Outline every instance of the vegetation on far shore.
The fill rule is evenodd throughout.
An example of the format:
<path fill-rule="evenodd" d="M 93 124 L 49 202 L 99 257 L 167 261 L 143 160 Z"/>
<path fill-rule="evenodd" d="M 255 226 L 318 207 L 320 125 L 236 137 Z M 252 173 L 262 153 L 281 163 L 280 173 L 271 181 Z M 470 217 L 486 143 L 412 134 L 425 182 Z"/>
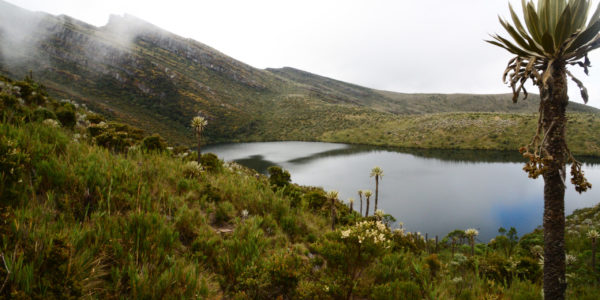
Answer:
<path fill-rule="evenodd" d="M 379 122 L 368 122 L 355 128 L 327 131 L 317 139 L 321 141 L 364 144 L 380 146 L 390 146 L 408 148 L 443 149 L 515 150 L 529 143 L 536 130 L 538 116 L 534 114 L 494 113 L 445 113 L 441 114 L 409 115 Z M 600 137 L 597 133 L 600 129 L 600 115 L 591 113 L 568 113 L 567 140 L 572 152 L 577 155 L 600 156 Z M 529 131 L 530 135 L 522 134 Z"/>

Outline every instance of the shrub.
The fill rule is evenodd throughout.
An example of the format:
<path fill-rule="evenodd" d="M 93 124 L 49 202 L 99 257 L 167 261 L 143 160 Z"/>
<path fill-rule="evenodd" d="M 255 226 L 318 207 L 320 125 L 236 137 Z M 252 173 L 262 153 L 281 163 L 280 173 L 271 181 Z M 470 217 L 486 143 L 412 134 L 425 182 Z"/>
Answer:
<path fill-rule="evenodd" d="M 105 121 L 105 119 L 102 115 L 93 113 L 88 113 L 86 117 L 88 121 L 92 124 L 98 124 Z"/>
<path fill-rule="evenodd" d="M 142 148 L 147 151 L 163 151 L 166 149 L 167 145 L 160 135 L 156 134 L 152 135 L 145 138 L 144 138 L 142 142 Z"/>
<path fill-rule="evenodd" d="M 219 188 L 214 186 L 207 182 L 203 185 L 202 186 L 200 192 L 205 200 L 213 202 L 220 202 L 222 199 L 222 192 Z"/>
<path fill-rule="evenodd" d="M 213 228 L 206 224 L 202 224 L 195 229 L 196 237 L 192 243 L 190 247 L 193 254 L 193 257 L 198 258 L 199 262 L 203 262 L 210 266 L 216 267 L 217 257 L 219 256 L 222 242 L 221 237 L 215 232 Z"/>
<path fill-rule="evenodd" d="M 267 214 L 261 219 L 261 223 L 260 224 L 261 228 L 266 234 L 270 236 L 274 234 L 277 230 L 278 226 L 276 221 L 271 214 Z"/>
<path fill-rule="evenodd" d="M 58 119 L 64 127 L 71 128 L 75 126 L 77 120 L 76 115 L 74 110 L 69 107 L 61 106 L 63 107 L 59 107 L 56 111 L 56 115 Z"/>
<path fill-rule="evenodd" d="M 543 246 L 543 232 L 542 230 L 538 228 L 533 231 L 533 232 L 523 235 L 520 240 L 518 244 L 521 253 L 527 255 L 529 255 L 532 248 L 533 247 L 537 245 L 542 246 Z"/>
<path fill-rule="evenodd" d="M 438 258 L 437 254 L 431 254 L 425 258 L 425 263 L 427 266 L 429 270 L 430 274 L 432 278 L 436 278 L 439 271 L 440 271 L 441 267 L 441 263 Z"/>
<path fill-rule="evenodd" d="M 42 123 L 43 125 L 48 127 L 51 128 L 56 128 L 60 127 L 60 124 L 54 119 L 45 119 Z"/>
<path fill-rule="evenodd" d="M 536 282 L 541 280 L 542 273 L 542 269 L 537 260 L 529 257 L 524 257 L 519 260 L 516 267 L 516 271 L 519 278 L 523 280 L 528 280 L 532 282 Z"/>
<path fill-rule="evenodd" d="M 370 274 L 374 280 L 374 283 L 381 284 L 397 280 L 403 281 L 408 280 L 411 278 L 410 262 L 413 257 L 410 253 L 407 253 L 396 251 L 383 256 L 370 270 Z"/>
<path fill-rule="evenodd" d="M 299 256 L 285 249 L 281 249 L 269 254 L 255 264 L 246 268 L 240 277 L 238 285 L 235 288 L 240 296 L 243 292 L 244 299 L 290 299 L 294 298 L 296 288 L 300 279 L 300 276 L 304 270 L 303 262 Z"/>
<path fill-rule="evenodd" d="M 1 111 L 4 113 L 6 113 L 6 108 L 14 108 L 19 102 L 18 98 L 15 96 L 11 94 L 8 94 L 0 93 L 0 102 L 2 105 L 3 110 Z"/>
<path fill-rule="evenodd" d="M 310 191 L 303 196 L 306 201 L 308 204 L 309 208 L 313 210 L 317 210 L 321 209 L 324 204 L 326 203 L 327 199 L 323 192 L 315 191 Z"/>
<path fill-rule="evenodd" d="M 402 299 L 407 300 L 418 299 L 422 299 L 419 286 L 415 283 L 411 281 L 403 281 L 395 280 L 395 281 L 380 285 L 374 287 L 372 295 L 372 299 L 377 300 L 389 300 Z"/>
<path fill-rule="evenodd" d="M 223 168 L 223 164 L 222 162 L 215 154 L 211 153 L 206 153 L 201 155 L 201 164 L 206 171 L 212 173 L 216 173 L 221 172 Z"/>
<path fill-rule="evenodd" d="M 33 115 L 33 120 L 38 121 L 42 121 L 47 119 L 51 119 L 56 120 L 57 118 L 56 114 L 53 112 L 47 109 L 41 107 L 34 110 Z"/>
<path fill-rule="evenodd" d="M 199 178 L 204 170 L 202 166 L 195 161 L 188 161 L 183 167 L 183 175 L 188 178 Z"/>
<path fill-rule="evenodd" d="M 91 136 L 94 137 L 98 136 L 102 133 L 108 129 L 108 124 L 104 122 L 100 122 L 96 124 L 91 124 L 88 128 L 88 130 Z"/>
<path fill-rule="evenodd" d="M 218 271 L 221 276 L 219 280 L 224 290 L 229 292 L 237 290 L 239 283 L 245 281 L 244 273 L 248 274 L 247 269 L 257 266 L 267 244 L 267 239 L 264 238 L 264 234 L 260 227 L 263 218 L 257 217 L 252 217 L 238 224 L 232 235 L 229 239 L 223 241 L 223 247 L 221 252 L 217 259 Z"/>
<path fill-rule="evenodd" d="M 234 210 L 233 204 L 230 203 L 232 202 L 225 201 L 217 204 L 217 207 L 215 213 L 215 224 L 221 225 L 226 223 L 230 221 L 234 215 L 235 211 Z"/>
<path fill-rule="evenodd" d="M 352 295 L 358 276 L 378 258 L 385 254 L 391 245 L 389 229 L 382 223 L 378 221 L 363 221 L 340 231 L 336 231 L 325 234 L 319 241 L 316 247 L 317 252 L 327 261 L 327 268 L 324 270 L 326 278 L 330 280 L 329 285 L 332 289 L 330 293 L 334 294 L 334 298 L 341 298 L 347 295 Z"/>
<path fill-rule="evenodd" d="M 134 141 L 129 138 L 126 132 L 104 132 L 95 138 L 97 145 L 101 146 L 116 152 L 124 152 L 130 147 L 134 145 Z"/>
<path fill-rule="evenodd" d="M 183 208 L 178 209 L 177 214 L 175 218 L 175 229 L 177 230 L 180 240 L 184 245 L 189 246 L 191 242 L 195 240 L 197 236 L 197 224 L 202 220 L 198 210 L 191 210 L 186 206 L 181 207 Z"/>
<path fill-rule="evenodd" d="M 16 200 L 17 197 L 24 194 L 24 190 L 26 186 L 23 182 L 28 171 L 27 167 L 31 161 L 30 155 L 20 148 L 15 140 L 12 140 L 3 134 L 0 137 L 0 176 L 1 180 L 0 185 L 0 194 L 4 200 Z"/>
<path fill-rule="evenodd" d="M 19 81 L 14 84 L 19 87 L 21 96 L 25 101 L 29 105 L 42 105 L 46 103 L 46 98 L 47 94 L 44 88 L 31 80 L 27 78 L 23 81 Z"/>
<path fill-rule="evenodd" d="M 500 256 L 496 254 L 492 254 L 485 259 L 480 262 L 479 269 L 481 276 L 495 281 L 499 283 L 505 283 L 510 284 L 512 279 L 511 268 L 511 263 L 507 260 Z"/>
<path fill-rule="evenodd" d="M 509 289 L 505 292 L 506 299 L 519 300 L 539 300 L 543 299 L 541 286 L 533 285 L 532 286 L 531 282 L 518 280 L 514 280 Z M 583 299 L 578 297 L 577 299 Z"/>
<path fill-rule="evenodd" d="M 291 178 L 290 174 L 287 170 L 283 170 L 281 167 L 277 166 L 272 166 L 267 169 L 269 174 L 269 181 L 271 185 L 277 188 L 281 188 L 289 184 L 291 180 Z"/>
<path fill-rule="evenodd" d="M 287 215 L 282 217 L 280 221 L 282 230 L 285 232 L 292 238 L 299 234 L 300 233 L 300 229 L 298 225 L 297 224 L 296 217 L 293 215 Z"/>

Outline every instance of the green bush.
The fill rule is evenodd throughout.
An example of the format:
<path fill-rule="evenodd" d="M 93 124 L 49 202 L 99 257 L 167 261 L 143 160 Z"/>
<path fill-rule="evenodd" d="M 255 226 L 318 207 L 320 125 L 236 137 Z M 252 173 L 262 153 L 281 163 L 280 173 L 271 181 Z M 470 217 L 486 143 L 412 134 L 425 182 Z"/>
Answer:
<path fill-rule="evenodd" d="M 233 217 L 235 213 L 234 205 L 230 203 L 232 202 L 225 201 L 223 202 L 217 203 L 217 207 L 215 213 L 215 219 L 214 223 L 218 225 L 222 225 L 229 222 Z"/>
<path fill-rule="evenodd" d="M 177 214 L 175 218 L 175 229 L 177 230 L 179 238 L 182 244 L 188 246 L 195 240 L 198 235 L 197 229 L 203 220 L 198 210 L 191 210 L 186 205 L 177 210 Z"/>
<path fill-rule="evenodd" d="M 299 256 L 287 250 L 283 249 L 269 254 L 260 260 L 254 265 L 250 266 L 242 273 L 238 284 L 235 288 L 238 292 L 238 296 L 244 295 L 239 299 L 277 299 L 285 298 L 290 299 L 294 298 L 295 293 L 301 274 L 306 271 L 303 262 Z"/>
<path fill-rule="evenodd" d="M 536 285 L 532 285 L 530 281 L 523 281 L 516 279 L 518 280 L 514 280 L 509 289 L 506 291 L 505 295 L 507 299 L 516 300 L 539 300 L 543 299 L 542 292 L 542 288 Z M 577 297 L 576 299 L 582 299 L 584 298 Z"/>
<path fill-rule="evenodd" d="M 373 264 L 376 259 L 386 254 L 389 250 L 391 243 L 391 236 L 389 230 L 383 223 L 376 221 L 364 221 L 354 225 L 332 232 L 327 233 L 320 239 L 315 247 L 317 251 L 327 262 L 327 267 L 323 271 L 322 278 L 331 288 L 330 292 L 334 298 L 342 298 L 353 293 L 358 277 L 366 269 Z"/>
<path fill-rule="evenodd" d="M 0 102 L 2 105 L 3 110 L 2 111 L 4 115 L 8 112 L 7 109 L 10 108 L 14 109 L 19 101 L 17 97 L 11 94 L 0 93 Z"/>
<path fill-rule="evenodd" d="M 480 275 L 485 278 L 487 278 L 499 283 L 505 283 L 510 284 L 512 280 L 511 263 L 506 259 L 494 253 L 486 258 L 480 261 L 479 268 Z"/>
<path fill-rule="evenodd" d="M 72 108 L 65 106 L 61 106 L 56 110 L 56 114 L 57 118 L 61 123 L 64 127 L 71 128 L 75 127 L 76 121 L 76 116 L 75 112 Z"/>
<path fill-rule="evenodd" d="M 118 131 L 117 132 L 113 131 L 106 131 L 95 137 L 96 144 L 100 146 L 104 147 L 113 151 L 122 153 L 124 152 L 135 144 L 135 142 L 126 132 Z"/>
<path fill-rule="evenodd" d="M 411 281 L 402 281 L 397 280 L 384 284 L 378 285 L 374 287 L 372 295 L 372 299 L 377 300 L 394 300 L 398 299 L 413 300 L 422 299 L 419 286 L 415 283 Z"/>
<path fill-rule="evenodd" d="M 406 253 L 398 251 L 395 251 L 381 257 L 379 261 L 370 269 L 370 273 L 375 283 L 380 284 L 397 280 L 403 281 L 411 279 L 411 260 L 415 258 L 410 253 Z"/>
<path fill-rule="evenodd" d="M 166 149 L 167 145 L 165 141 L 158 134 L 154 134 L 154 135 L 144 138 L 142 142 L 142 148 L 147 151 L 163 151 Z"/>
<path fill-rule="evenodd" d="M 269 214 L 264 216 L 261 220 L 260 226 L 263 231 L 269 236 L 271 236 L 276 232 L 278 227 L 276 221 L 271 214 Z"/>
<path fill-rule="evenodd" d="M 98 124 L 101 122 L 105 121 L 105 119 L 102 115 L 94 113 L 88 113 L 86 116 L 87 120 L 92 124 Z"/>
<path fill-rule="evenodd" d="M 15 82 L 14 85 L 20 89 L 20 96 L 24 99 L 26 104 L 31 105 L 42 105 L 46 103 L 47 93 L 44 87 L 33 81 L 29 78 L 25 78 L 25 80 Z"/>
<path fill-rule="evenodd" d="M 183 167 L 183 175 L 187 178 L 199 178 L 204 170 L 202 166 L 195 161 L 188 161 Z"/>
<path fill-rule="evenodd" d="M 308 207 L 313 210 L 320 210 L 323 206 L 326 203 L 327 199 L 323 192 L 317 191 L 311 191 L 307 193 L 303 195 L 303 197 L 308 204 Z"/>
<path fill-rule="evenodd" d="M 269 181 L 271 185 L 277 188 L 281 188 L 288 185 L 290 183 L 291 179 L 290 173 L 286 170 L 283 170 L 281 167 L 277 166 L 272 166 L 267 169 L 269 174 Z"/>
<path fill-rule="evenodd" d="M 428 268 L 430 273 L 431 278 L 436 278 L 441 268 L 441 263 L 438 258 L 437 254 L 431 254 L 425 258 L 425 264 Z"/>
<path fill-rule="evenodd" d="M 248 271 L 260 264 L 261 257 L 264 253 L 267 241 L 264 237 L 264 232 L 259 228 L 263 218 L 257 217 L 252 217 L 238 224 L 231 237 L 223 241 L 223 248 L 217 258 L 218 272 L 220 276 L 219 280 L 222 288 L 227 292 L 234 292 L 238 291 L 239 283 L 247 280 L 246 274 L 252 275 L 254 273 Z"/>
<path fill-rule="evenodd" d="M 91 124 L 87 129 L 90 134 L 90 136 L 94 137 L 98 136 L 104 132 L 108 129 L 108 125 L 106 123 L 102 122 L 101 123 L 95 124 Z"/>
<path fill-rule="evenodd" d="M 542 269 L 537 260 L 529 257 L 522 257 L 518 262 L 516 267 L 516 271 L 519 278 L 523 280 L 528 280 L 532 282 L 537 282 L 541 280 L 542 274 Z"/>
<path fill-rule="evenodd" d="M 191 252 L 193 253 L 193 257 L 197 259 L 200 262 L 206 263 L 209 266 L 216 267 L 217 262 L 217 258 L 219 257 L 221 248 L 222 240 L 220 236 L 215 232 L 213 228 L 206 224 L 202 224 L 195 228 L 194 229 L 196 236 L 190 247 Z"/>
<path fill-rule="evenodd" d="M 206 153 L 201 155 L 201 164 L 204 169 L 208 172 L 215 173 L 221 172 L 223 169 L 223 164 L 222 162 L 215 154 L 211 153 Z"/>
<path fill-rule="evenodd" d="M 25 177 L 28 173 L 28 166 L 31 161 L 29 154 L 21 149 L 15 140 L 11 139 L 3 134 L 0 134 L 0 196 L 7 201 L 13 201 L 24 194 L 26 177 Z"/>
<path fill-rule="evenodd" d="M 55 113 L 45 108 L 41 108 L 41 107 L 34 110 L 33 115 L 33 120 L 40 122 L 46 120 L 46 119 L 50 119 L 57 120 L 57 117 Z"/>
<path fill-rule="evenodd" d="M 282 217 L 280 222 L 282 230 L 286 233 L 292 238 L 296 237 L 300 232 L 300 228 L 297 223 L 296 217 L 293 215 L 287 215 Z"/>
<path fill-rule="evenodd" d="M 533 231 L 533 232 L 523 235 L 520 240 L 518 244 L 519 249 L 522 254 L 525 255 L 531 255 L 531 250 L 535 245 L 543 246 L 543 232 L 542 230 L 538 228 Z"/>

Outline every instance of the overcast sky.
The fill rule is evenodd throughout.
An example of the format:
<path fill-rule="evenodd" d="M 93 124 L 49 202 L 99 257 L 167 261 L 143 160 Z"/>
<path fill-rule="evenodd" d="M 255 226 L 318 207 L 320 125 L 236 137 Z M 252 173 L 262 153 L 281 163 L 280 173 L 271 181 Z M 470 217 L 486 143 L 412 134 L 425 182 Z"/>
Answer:
<path fill-rule="evenodd" d="M 508 93 L 511 89 L 501 82 L 501 76 L 511 55 L 506 51 L 484 42 L 492 32 L 506 35 L 496 16 L 509 17 L 508 0 L 410 0 L 394 1 L 377 0 L 353 1 L 304 0 L 300 1 L 266 0 L 198 0 L 194 1 L 174 0 L 167 1 L 133 0 L 6 0 L 29 10 L 68 15 L 97 26 L 106 25 L 110 14 L 131 14 L 179 35 L 197 40 L 247 64 L 260 68 L 289 66 L 325 76 L 373 88 L 409 93 Z M 590 105 L 600 108 L 600 49 L 590 55 L 592 66 L 588 77 L 578 68 L 571 72 L 584 82 L 590 94 Z M 569 82 L 570 100 L 582 103 L 577 86 Z M 519 11 L 521 1 L 509 0 Z M 595 8 L 599 0 L 592 0 Z"/>

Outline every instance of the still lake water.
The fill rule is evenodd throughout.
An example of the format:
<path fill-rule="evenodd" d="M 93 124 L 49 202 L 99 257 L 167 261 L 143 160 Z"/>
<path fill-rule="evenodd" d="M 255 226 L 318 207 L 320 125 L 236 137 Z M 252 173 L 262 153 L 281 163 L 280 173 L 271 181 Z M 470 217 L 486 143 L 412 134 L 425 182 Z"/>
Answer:
<path fill-rule="evenodd" d="M 538 180 L 529 179 L 524 171 L 522 159 L 518 152 L 435 150 L 405 150 L 327 143 L 301 142 L 267 142 L 214 145 L 206 147 L 203 152 L 212 152 L 227 161 L 234 161 L 265 174 L 268 166 L 277 165 L 289 171 L 294 183 L 322 187 L 326 190 L 338 190 L 341 198 L 346 202 L 351 197 L 356 199 L 354 207 L 357 211 L 359 207 L 357 189 L 370 189 L 374 192 L 371 201 L 371 211 L 374 205 L 375 181 L 369 175 L 373 166 L 379 166 L 385 171 L 379 187 L 379 207 L 403 223 L 406 230 L 413 232 L 429 233 L 429 238 L 439 234 L 440 239 L 454 229 L 478 228 L 480 232 L 479 241 L 484 242 L 497 235 L 497 229 L 501 226 L 508 228 L 514 225 L 520 236 L 542 224 L 543 200 L 543 181 L 540 176 Z M 567 188 L 565 202 L 566 214 L 571 213 L 574 209 L 593 206 L 600 201 L 600 165 L 598 160 L 587 160 L 583 168 L 586 176 L 594 188 L 584 194 L 578 194 L 570 183 Z"/>

